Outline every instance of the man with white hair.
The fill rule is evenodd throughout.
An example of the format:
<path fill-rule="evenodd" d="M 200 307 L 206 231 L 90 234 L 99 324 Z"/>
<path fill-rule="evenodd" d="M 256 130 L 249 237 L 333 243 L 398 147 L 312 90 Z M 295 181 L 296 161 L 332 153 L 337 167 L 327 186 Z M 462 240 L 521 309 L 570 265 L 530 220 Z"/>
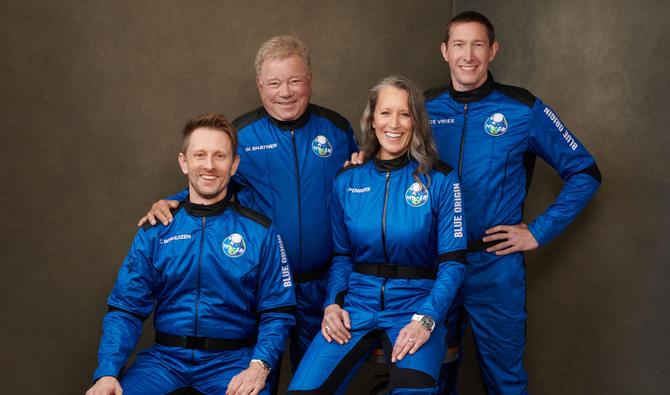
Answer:
<path fill-rule="evenodd" d="M 233 122 L 239 131 L 239 144 L 240 166 L 232 181 L 239 189 L 236 196 L 241 204 L 255 209 L 270 217 L 284 241 L 287 256 L 294 274 L 297 306 L 296 323 L 290 342 L 292 368 L 295 369 L 310 342 L 320 330 L 328 271 L 333 251 L 330 232 L 329 199 L 334 178 L 339 170 L 357 148 L 350 123 L 338 113 L 320 106 L 310 103 L 312 79 L 310 54 L 305 43 L 295 36 L 275 36 L 262 44 L 256 56 L 256 82 L 262 106 L 246 113 Z M 157 220 L 167 223 L 171 218 L 169 208 L 176 206 L 179 202 L 162 200 L 154 204 L 147 217 L 152 224 Z M 185 193 L 172 197 L 176 200 L 184 199 Z"/>

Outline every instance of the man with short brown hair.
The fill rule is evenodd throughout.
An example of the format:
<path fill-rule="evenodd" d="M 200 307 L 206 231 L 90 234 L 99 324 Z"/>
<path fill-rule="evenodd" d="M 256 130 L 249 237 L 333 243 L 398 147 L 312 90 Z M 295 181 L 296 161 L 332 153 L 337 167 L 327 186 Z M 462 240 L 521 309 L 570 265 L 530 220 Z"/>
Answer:
<path fill-rule="evenodd" d="M 222 115 L 209 113 L 191 119 L 183 129 L 183 145 L 178 157 L 180 167 L 188 179 L 188 195 L 173 212 L 173 221 L 167 225 L 145 225 L 140 229 L 121 268 L 115 285 L 108 299 L 109 312 L 105 315 L 99 351 L 99 363 L 94 375 L 96 382 L 86 395 L 166 394 L 189 385 L 204 394 L 267 394 L 266 381 L 270 370 L 279 366 L 286 338 L 295 322 L 293 314 L 295 303 L 292 279 L 281 238 L 275 233 L 273 224 L 264 216 L 230 201 L 229 180 L 236 173 L 240 158 L 236 153 L 237 133 L 232 124 Z M 156 344 L 139 354 L 132 366 L 123 373 L 124 367 L 142 332 L 142 324 L 153 312 Z"/>
<path fill-rule="evenodd" d="M 492 23 L 483 15 L 471 10 L 457 15 L 449 22 L 441 52 L 450 69 L 451 84 L 426 91 L 426 106 L 441 159 L 459 171 L 467 216 L 468 250 L 468 270 L 460 290 L 461 307 L 474 335 L 483 380 L 489 394 L 526 394 L 527 378 L 522 361 L 526 330 L 524 253 L 545 244 L 564 230 L 590 200 L 601 183 L 601 176 L 594 159 L 550 107 L 525 89 L 496 83 L 487 68 L 499 50 Z M 528 225 L 523 222 L 523 208 L 537 155 L 541 157 L 558 172 L 565 184 L 554 203 Z M 449 346 L 457 345 L 460 341 L 461 320 L 457 309 L 451 309 Z M 455 392 L 455 385 L 452 380 L 450 392 Z"/>

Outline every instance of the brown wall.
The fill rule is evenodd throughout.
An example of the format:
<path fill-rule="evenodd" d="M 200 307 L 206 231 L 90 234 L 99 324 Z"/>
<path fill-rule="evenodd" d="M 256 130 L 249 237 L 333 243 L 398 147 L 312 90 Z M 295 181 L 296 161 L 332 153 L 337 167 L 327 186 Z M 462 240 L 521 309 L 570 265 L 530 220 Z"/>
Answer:
<path fill-rule="evenodd" d="M 527 308 L 528 312 L 526 365 L 530 379 L 529 391 L 535 394 L 665 394 L 670 384 L 670 340 L 670 314 L 667 305 L 670 298 L 670 249 L 667 244 L 670 209 L 670 178 L 665 168 L 670 138 L 666 127 L 670 123 L 667 73 L 670 68 L 670 47 L 668 43 L 670 3 L 661 1 L 521 1 L 454 1 L 454 14 L 469 9 L 475 9 L 488 15 L 496 27 L 501 49 L 492 67 L 496 80 L 525 87 L 551 105 L 596 158 L 603 175 L 603 185 L 593 201 L 567 232 L 541 250 L 527 254 Z M 561 187 L 561 181 L 549 166 L 539 160 L 526 208 L 526 219 L 531 220 L 551 203 Z M 478 376 L 471 346 L 462 385 L 464 395 L 484 393 L 472 383 Z"/>
<path fill-rule="evenodd" d="M 662 31 L 669 8 L 652 2 L 548 2 L 461 2 L 441 1 L 404 2 L 398 1 L 279 2 L 191 1 L 40 2 L 32 1 L 0 1 L 0 75 L 3 154 L 0 158 L 2 235 L 0 242 L 0 389 L 0 393 L 82 393 L 90 383 L 105 299 L 135 231 L 134 223 L 152 201 L 178 189 L 184 184 L 175 162 L 179 128 L 188 117 L 206 110 L 221 111 L 232 117 L 258 105 L 252 65 L 257 45 L 273 34 L 297 33 L 313 48 L 315 81 L 313 101 L 340 111 L 356 126 L 368 88 L 381 77 L 393 72 L 408 74 L 426 87 L 446 83 L 448 70 L 437 51 L 443 25 L 455 11 L 473 7 L 488 13 L 496 24 L 503 49 L 493 68 L 498 81 L 525 86 L 551 104 L 597 158 L 606 181 L 592 204 L 563 237 L 528 257 L 528 339 L 527 364 L 533 392 L 542 394 L 659 393 L 668 385 L 668 341 L 662 335 L 670 331 L 667 308 L 668 248 L 661 244 L 667 236 L 669 184 L 661 152 L 667 147 L 668 100 L 662 93 L 669 58 L 667 40 Z M 527 209 L 530 218 L 549 204 L 561 186 L 559 179 L 543 164 L 537 170 Z M 461 386 L 465 395 L 479 391 L 473 349 L 469 346 Z"/>
<path fill-rule="evenodd" d="M 0 163 L 2 186 L 0 213 L 3 223 L 0 241 L 0 312 L 0 393 L 35 394 L 41 393 L 80 394 L 90 385 L 107 295 L 136 230 L 135 222 L 155 199 L 180 189 L 185 185 L 176 162 L 180 130 L 186 119 L 200 112 L 215 110 L 233 117 L 259 105 L 254 79 L 253 61 L 258 45 L 274 34 L 294 33 L 303 37 L 313 50 L 314 102 L 338 110 L 357 125 L 368 90 L 380 78 L 394 72 L 413 76 L 426 87 L 443 80 L 446 68 L 437 51 L 443 22 L 451 17 L 451 1 L 425 1 L 419 6 L 404 1 L 251 1 L 0 1 L 0 113 L 3 147 Z"/>

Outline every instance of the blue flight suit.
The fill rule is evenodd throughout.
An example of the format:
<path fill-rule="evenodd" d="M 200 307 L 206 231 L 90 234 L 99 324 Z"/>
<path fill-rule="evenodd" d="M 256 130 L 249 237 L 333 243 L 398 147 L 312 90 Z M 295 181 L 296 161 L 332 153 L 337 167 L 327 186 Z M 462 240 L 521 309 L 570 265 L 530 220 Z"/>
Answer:
<path fill-rule="evenodd" d="M 496 83 L 489 72 L 486 82 L 476 90 L 458 93 L 450 85 L 426 91 L 426 106 L 434 136 L 441 159 L 457 169 L 462 183 L 465 206 L 468 213 L 467 225 L 469 252 L 467 258 L 469 265 L 462 287 L 449 315 L 451 333 L 457 333 L 461 329 L 459 303 L 464 307 L 464 313 L 473 330 L 483 381 L 490 394 L 525 394 L 527 385 L 527 376 L 522 363 L 526 322 L 525 299 L 525 270 L 523 252 L 499 257 L 484 250 L 493 243 L 485 244 L 481 240 L 487 229 L 497 225 L 513 225 L 521 222 L 524 202 L 530 184 L 536 156 L 540 156 L 557 171 L 564 182 L 564 187 L 553 204 L 548 209 L 529 224 L 529 229 L 541 247 L 564 230 L 589 201 L 601 183 L 601 176 L 594 159 L 550 107 L 524 89 Z M 461 340 L 450 338 L 450 346 Z"/>
<path fill-rule="evenodd" d="M 238 153 L 240 157 L 240 165 L 232 180 L 237 189 L 236 198 L 242 205 L 258 211 L 271 218 L 277 232 L 282 236 L 294 277 L 297 307 L 296 316 L 296 325 L 290 336 L 290 346 L 292 366 L 294 371 L 315 334 L 320 330 L 328 271 L 332 254 L 330 215 L 327 208 L 333 181 L 343 165 L 357 149 L 352 129 L 348 121 L 337 113 L 314 104 L 309 104 L 304 114 L 294 121 L 280 121 L 271 117 L 262 106 L 235 119 L 233 123 L 238 129 Z M 187 192 L 183 192 L 171 198 L 181 200 Z"/>
<path fill-rule="evenodd" d="M 390 161 L 372 160 L 362 165 L 347 168 L 335 179 L 331 209 L 334 257 L 330 272 L 326 305 L 338 302 L 350 313 L 352 339 L 347 344 L 329 343 L 318 333 L 299 366 L 289 387 L 289 394 L 333 394 L 354 366 L 381 342 L 389 362 L 392 347 L 401 329 L 411 322 L 413 314 L 429 315 L 438 323 L 428 341 L 413 355 L 409 355 L 391 366 L 390 388 L 393 393 L 436 393 L 436 381 L 445 349 L 446 328 L 444 323 L 447 310 L 465 274 L 464 260 L 466 248 L 465 217 L 457 173 L 442 162 L 436 162 L 429 176 L 419 175 L 423 185 L 413 176 L 418 164 L 405 155 Z"/>
<path fill-rule="evenodd" d="M 225 199 L 215 204 L 206 206 L 184 201 L 174 213 L 174 220 L 168 225 L 146 226 L 140 229 L 120 270 L 114 287 L 108 299 L 109 312 L 105 315 L 99 351 L 99 364 L 94 374 L 95 380 L 103 376 L 119 376 L 125 394 L 164 394 L 189 385 L 206 394 L 220 394 L 225 392 L 230 379 L 248 367 L 251 359 L 261 359 L 273 367 L 278 366 L 287 336 L 295 322 L 293 314 L 295 300 L 290 269 L 281 240 L 268 219 L 260 214 Z M 123 369 L 142 332 L 142 322 L 153 313 L 157 344 L 138 354 L 135 363 L 122 375 Z"/>

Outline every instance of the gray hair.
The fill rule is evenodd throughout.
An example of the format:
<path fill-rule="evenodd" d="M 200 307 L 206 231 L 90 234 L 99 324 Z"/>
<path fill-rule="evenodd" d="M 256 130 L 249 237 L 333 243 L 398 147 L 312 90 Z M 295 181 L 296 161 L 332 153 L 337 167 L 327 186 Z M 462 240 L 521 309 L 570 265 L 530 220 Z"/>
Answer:
<path fill-rule="evenodd" d="M 301 39 L 296 36 L 290 35 L 279 35 L 271 38 L 261 45 L 257 53 L 255 61 L 255 65 L 257 76 L 259 75 L 263 62 L 269 59 L 276 59 L 280 60 L 285 59 L 293 55 L 297 55 L 301 59 L 307 70 L 311 75 L 311 56 L 308 47 Z"/>
<path fill-rule="evenodd" d="M 433 166 L 434 161 L 438 159 L 438 154 L 429 123 L 424 101 L 424 95 L 417 85 L 409 79 L 403 76 L 393 75 L 383 79 L 371 89 L 361 120 L 361 130 L 362 134 L 361 149 L 373 157 L 379 149 L 380 145 L 375 133 L 373 126 L 374 113 L 381 90 L 386 87 L 391 86 L 408 92 L 409 100 L 408 105 L 413 124 L 412 137 L 406 155 L 420 163 L 413 175 L 416 181 L 423 184 L 417 174 L 421 173 L 428 176 Z"/>

